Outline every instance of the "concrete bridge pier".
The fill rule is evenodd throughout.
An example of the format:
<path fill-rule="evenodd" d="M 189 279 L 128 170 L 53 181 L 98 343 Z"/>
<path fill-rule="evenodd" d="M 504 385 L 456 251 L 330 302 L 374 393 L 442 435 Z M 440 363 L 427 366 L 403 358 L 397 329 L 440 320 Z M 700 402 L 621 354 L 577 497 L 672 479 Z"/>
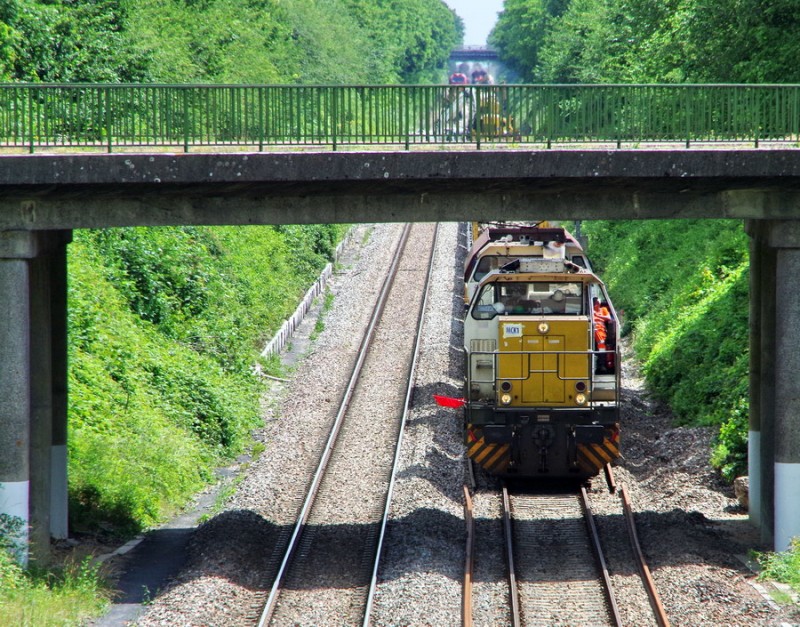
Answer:
<path fill-rule="evenodd" d="M 748 443 L 749 507 L 750 520 L 760 529 L 762 542 L 774 543 L 775 505 L 774 480 L 775 456 L 774 446 L 775 416 L 776 286 L 776 249 L 769 246 L 769 233 L 770 223 L 765 221 L 750 221 L 747 226 L 750 242 L 750 423 Z"/>
<path fill-rule="evenodd" d="M 70 232 L 2 231 L 0 235 L 0 362 L 3 366 L 0 370 L 0 512 L 18 523 L 16 534 L 18 559 L 26 565 L 30 556 L 41 565 L 48 562 L 51 530 L 59 537 L 66 536 L 66 455 L 62 451 L 66 444 L 66 247 Z"/>
<path fill-rule="evenodd" d="M 748 504 L 750 521 L 758 528 L 762 528 L 762 518 L 761 511 L 763 495 L 762 488 L 761 439 L 761 339 L 761 297 L 760 292 L 762 281 L 762 251 L 764 247 L 764 236 L 759 222 L 749 221 L 746 225 L 746 231 L 750 237 L 749 245 L 749 400 L 748 463 L 749 493 Z"/>
<path fill-rule="evenodd" d="M 37 253 L 34 233 L 21 231 L 2 231 L 0 235 L 0 365 L 0 465 L 0 515 L 5 515 L 22 527 L 6 527 L 7 532 L 12 530 L 19 560 L 26 565 L 28 560 L 27 547 L 28 541 L 30 478 L 29 447 L 30 443 L 30 357 L 29 260 Z"/>
<path fill-rule="evenodd" d="M 50 534 L 53 539 L 66 539 L 68 535 L 67 438 L 68 434 L 68 348 L 67 325 L 68 306 L 67 299 L 67 246 L 72 240 L 72 232 L 69 230 L 51 231 L 51 238 L 49 259 L 50 309 L 52 382 L 52 434 L 50 492 Z"/>
<path fill-rule="evenodd" d="M 776 350 L 775 354 L 774 493 L 775 500 L 774 543 L 776 551 L 788 550 L 792 537 L 800 537 L 800 428 L 800 322 L 800 294 L 797 279 L 800 274 L 800 220 L 772 221 L 769 228 L 769 245 L 777 250 L 775 258 L 775 324 Z"/>

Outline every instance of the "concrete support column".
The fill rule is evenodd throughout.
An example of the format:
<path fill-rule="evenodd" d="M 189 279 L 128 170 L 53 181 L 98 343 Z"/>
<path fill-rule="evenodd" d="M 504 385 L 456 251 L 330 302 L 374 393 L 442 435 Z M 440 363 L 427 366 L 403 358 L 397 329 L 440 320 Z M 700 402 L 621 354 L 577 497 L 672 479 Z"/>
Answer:
<path fill-rule="evenodd" d="M 774 438 L 775 416 L 776 306 L 776 251 L 768 246 L 766 240 L 766 232 L 764 232 L 764 245 L 760 247 L 760 284 L 756 293 L 760 303 L 760 394 L 758 398 L 761 428 L 758 446 L 753 448 L 753 454 L 760 458 L 761 512 L 760 521 L 762 542 L 772 543 L 774 539 Z"/>
<path fill-rule="evenodd" d="M 53 240 L 51 249 L 50 278 L 52 361 L 52 443 L 51 460 L 50 535 L 56 539 L 66 539 L 68 535 L 67 429 L 68 404 L 67 320 L 67 245 L 72 239 L 72 231 L 61 231 L 52 233 Z"/>
<path fill-rule="evenodd" d="M 30 261 L 30 317 L 31 323 L 30 364 L 31 431 L 30 452 L 30 556 L 36 563 L 43 566 L 48 564 L 50 556 L 51 451 L 53 428 L 51 315 L 50 300 L 50 257 L 44 253 Z M 47 235 L 39 235 L 41 245 Z"/>
<path fill-rule="evenodd" d="M 27 565 L 28 557 L 27 553 L 30 495 L 30 463 L 29 459 L 30 427 L 30 324 L 28 260 L 36 255 L 36 241 L 33 233 L 21 231 L 0 231 L 0 365 L 0 464 L 0 512 L 23 525 L 17 534 L 17 555 L 20 562 Z"/>
<path fill-rule="evenodd" d="M 777 248 L 776 265 L 776 333 L 777 343 L 775 357 L 775 425 L 774 436 L 775 462 L 774 467 L 775 501 L 774 546 L 777 551 L 788 550 L 792 537 L 800 537 L 800 387 L 797 374 L 800 370 L 800 293 L 797 289 L 797 277 L 800 272 L 800 221 L 782 221 L 773 224 L 770 234 L 770 245 Z"/>
<path fill-rule="evenodd" d="M 763 233 L 759 221 L 750 221 L 745 227 L 750 236 L 749 245 L 749 397 L 748 467 L 749 489 L 748 502 L 750 521 L 760 529 L 762 522 L 761 512 L 762 504 L 761 437 L 761 301 L 760 287 L 762 280 L 762 250 L 764 246 Z"/>

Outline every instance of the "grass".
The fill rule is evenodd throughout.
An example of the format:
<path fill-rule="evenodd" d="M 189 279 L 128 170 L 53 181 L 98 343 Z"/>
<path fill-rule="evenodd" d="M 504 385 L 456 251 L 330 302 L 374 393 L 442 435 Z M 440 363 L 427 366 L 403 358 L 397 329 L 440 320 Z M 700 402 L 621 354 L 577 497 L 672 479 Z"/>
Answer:
<path fill-rule="evenodd" d="M 63 627 L 67 625 L 79 625 L 101 614 L 109 602 L 110 592 L 106 587 L 96 567 L 92 565 L 88 558 L 79 564 L 68 563 L 61 567 L 47 571 L 32 568 L 27 570 L 22 569 L 6 550 L 0 550 L 0 624 L 18 627 Z"/>
<path fill-rule="evenodd" d="M 369 242 L 372 235 L 373 229 L 372 225 L 366 229 L 365 230 L 361 240 L 361 245 L 364 246 Z"/>
<path fill-rule="evenodd" d="M 770 553 L 762 553 L 756 554 L 756 558 L 761 566 L 762 571 L 758 578 L 761 580 L 771 580 L 789 585 L 795 591 L 800 593 L 800 538 L 793 538 L 790 549 L 784 552 Z"/>
<path fill-rule="evenodd" d="M 333 305 L 334 297 L 333 293 L 329 290 L 326 289 L 319 315 L 315 323 L 314 328 L 309 337 L 312 341 L 317 339 L 320 334 L 325 330 L 325 317 Z"/>

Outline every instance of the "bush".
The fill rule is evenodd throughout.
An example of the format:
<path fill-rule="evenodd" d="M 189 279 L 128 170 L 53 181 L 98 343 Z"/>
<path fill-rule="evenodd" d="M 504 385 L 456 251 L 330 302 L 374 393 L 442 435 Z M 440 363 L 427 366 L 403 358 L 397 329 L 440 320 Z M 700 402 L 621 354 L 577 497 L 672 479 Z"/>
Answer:
<path fill-rule="evenodd" d="M 617 309 L 625 312 L 625 332 L 632 334 L 633 347 L 642 364 L 648 387 L 655 396 L 669 404 L 681 424 L 721 426 L 711 462 L 731 479 L 746 468 L 749 364 L 748 347 L 748 273 L 747 239 L 739 221 L 685 221 L 593 222 L 583 226 L 589 238 L 588 250 L 597 269 L 606 281 Z"/>
<path fill-rule="evenodd" d="M 86 531 L 101 528 L 118 535 L 128 535 L 154 524 L 213 478 L 213 467 L 247 447 L 251 430 L 259 425 L 259 396 L 263 387 L 252 371 L 265 340 L 277 330 L 327 262 L 346 227 L 318 225 L 307 227 L 144 228 L 78 232 L 70 249 L 70 511 L 72 528 Z"/>

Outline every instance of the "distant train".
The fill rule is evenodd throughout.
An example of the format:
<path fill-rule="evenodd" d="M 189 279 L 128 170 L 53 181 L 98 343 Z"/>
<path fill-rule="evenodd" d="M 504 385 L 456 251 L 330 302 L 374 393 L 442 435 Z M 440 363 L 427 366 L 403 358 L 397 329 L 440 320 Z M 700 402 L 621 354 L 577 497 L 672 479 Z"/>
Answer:
<path fill-rule="evenodd" d="M 494 83 L 493 77 L 485 70 L 478 65 L 470 74 L 472 84 L 490 85 Z M 469 83 L 466 72 L 469 71 L 465 68 L 459 68 L 459 70 L 451 74 L 449 78 L 449 83 L 453 85 L 465 85 Z"/>
<path fill-rule="evenodd" d="M 486 70 L 478 66 L 471 71 L 464 64 L 449 76 L 448 82 L 452 89 L 443 103 L 443 124 L 446 133 L 451 139 L 466 138 L 473 140 L 478 136 L 488 139 L 514 138 L 515 134 L 512 117 L 508 114 L 504 96 L 505 90 L 501 87 L 489 89 L 470 89 L 469 85 L 482 86 L 490 86 L 494 84 L 494 79 Z"/>
<path fill-rule="evenodd" d="M 474 281 L 464 323 L 465 376 L 464 416 L 466 444 L 469 458 L 492 475 L 525 478 L 572 478 L 583 480 L 595 475 L 619 457 L 620 368 L 618 344 L 618 319 L 601 279 L 593 273 L 588 260 L 577 242 L 562 228 L 522 229 L 504 234 L 518 243 L 519 255 L 490 255 L 491 263 L 480 277 L 467 273 Z M 477 269 L 484 258 L 476 253 L 467 262 Z M 485 246 L 491 246 L 491 234 L 487 234 Z"/>

